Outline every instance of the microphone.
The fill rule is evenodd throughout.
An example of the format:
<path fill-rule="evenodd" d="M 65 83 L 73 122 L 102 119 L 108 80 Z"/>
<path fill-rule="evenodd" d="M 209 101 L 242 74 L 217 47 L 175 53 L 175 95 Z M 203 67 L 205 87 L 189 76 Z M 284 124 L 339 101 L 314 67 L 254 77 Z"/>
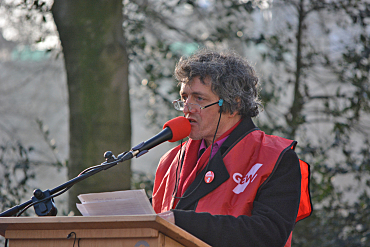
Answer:
<path fill-rule="evenodd" d="M 163 130 L 153 137 L 144 142 L 141 143 L 132 148 L 133 155 L 138 157 L 148 152 L 148 150 L 166 141 L 175 142 L 181 140 L 189 135 L 191 130 L 191 126 L 189 120 L 184 117 L 180 116 L 166 122 L 163 127 Z"/>

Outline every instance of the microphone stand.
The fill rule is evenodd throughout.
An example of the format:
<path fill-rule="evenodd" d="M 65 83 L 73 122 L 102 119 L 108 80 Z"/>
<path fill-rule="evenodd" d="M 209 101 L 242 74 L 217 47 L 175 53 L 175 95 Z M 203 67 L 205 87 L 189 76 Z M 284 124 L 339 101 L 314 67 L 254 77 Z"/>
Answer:
<path fill-rule="evenodd" d="M 12 216 L 20 212 L 17 216 L 18 216 L 31 206 L 34 206 L 35 211 L 38 216 L 56 216 L 57 212 L 54 202 L 53 198 L 65 192 L 75 184 L 99 172 L 110 168 L 116 165 L 121 162 L 131 159 L 140 152 L 136 149 L 134 147 L 131 151 L 122 153 L 116 158 L 111 151 L 104 152 L 104 156 L 106 161 L 96 166 L 90 167 L 81 172 L 78 176 L 55 188 L 51 190 L 47 190 L 43 191 L 43 192 L 39 189 L 34 190 L 33 194 L 34 196 L 29 200 L 19 205 L 17 205 L 1 213 L 0 217 Z"/>

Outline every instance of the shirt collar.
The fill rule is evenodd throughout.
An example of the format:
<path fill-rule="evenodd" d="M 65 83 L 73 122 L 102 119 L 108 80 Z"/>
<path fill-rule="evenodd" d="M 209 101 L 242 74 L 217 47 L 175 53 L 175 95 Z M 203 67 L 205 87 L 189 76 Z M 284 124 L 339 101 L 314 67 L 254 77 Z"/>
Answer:
<path fill-rule="evenodd" d="M 226 140 L 229 135 L 219 140 L 213 144 L 212 156 L 211 159 L 213 156 L 218 150 L 221 146 L 224 141 Z M 206 143 L 204 139 L 202 139 L 198 152 L 198 160 L 207 148 Z"/>

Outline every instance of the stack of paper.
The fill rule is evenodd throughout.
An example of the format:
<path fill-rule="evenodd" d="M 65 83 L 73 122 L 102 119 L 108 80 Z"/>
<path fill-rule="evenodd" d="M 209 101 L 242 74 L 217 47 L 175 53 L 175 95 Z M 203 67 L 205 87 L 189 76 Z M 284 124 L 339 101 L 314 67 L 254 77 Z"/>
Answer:
<path fill-rule="evenodd" d="M 108 192 L 100 193 L 82 194 L 78 196 L 78 197 L 82 204 L 77 203 L 76 205 L 78 209 L 83 216 L 116 215 L 133 215 L 152 214 L 156 214 L 152 207 L 146 195 L 144 190 L 128 190 L 124 191 Z"/>

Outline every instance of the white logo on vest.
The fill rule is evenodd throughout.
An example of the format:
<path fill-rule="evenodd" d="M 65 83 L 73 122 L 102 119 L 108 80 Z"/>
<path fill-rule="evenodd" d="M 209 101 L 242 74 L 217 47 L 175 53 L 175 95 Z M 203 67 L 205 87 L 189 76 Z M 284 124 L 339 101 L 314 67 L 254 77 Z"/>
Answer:
<path fill-rule="evenodd" d="M 234 181 L 238 184 L 233 190 L 233 191 L 235 194 L 239 194 L 243 192 L 250 183 L 254 181 L 258 174 L 256 174 L 259 169 L 262 165 L 263 164 L 257 163 L 250 169 L 250 170 L 247 174 L 247 175 L 243 177 L 242 174 L 238 173 L 234 173 L 233 176 Z"/>

